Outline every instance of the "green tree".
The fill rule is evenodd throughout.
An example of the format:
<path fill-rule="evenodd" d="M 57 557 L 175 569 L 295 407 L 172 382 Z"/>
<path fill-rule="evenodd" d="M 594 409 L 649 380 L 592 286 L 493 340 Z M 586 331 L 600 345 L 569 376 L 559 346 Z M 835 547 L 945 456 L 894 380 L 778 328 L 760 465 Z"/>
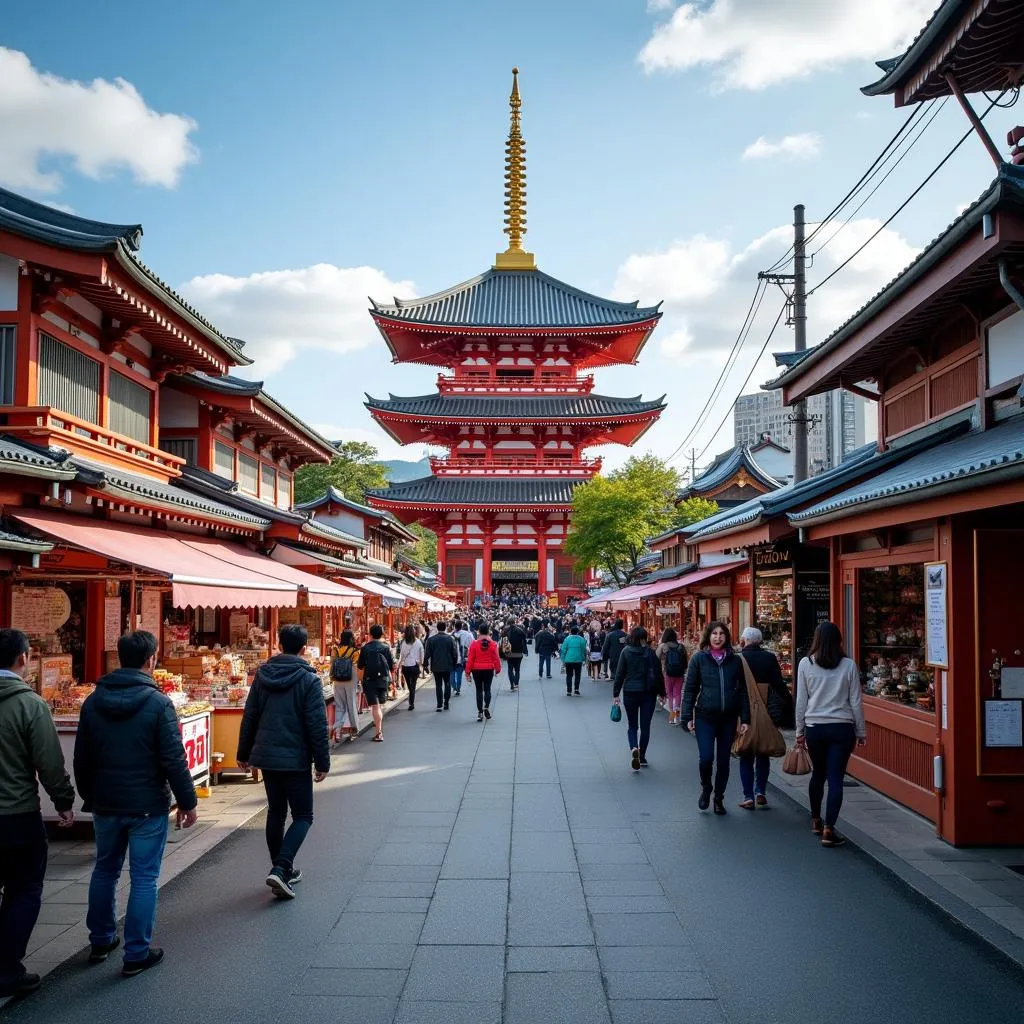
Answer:
<path fill-rule="evenodd" d="M 574 556 L 578 568 L 597 567 L 604 569 L 621 586 L 627 585 L 637 574 L 639 560 L 646 550 L 645 542 L 648 537 L 664 532 L 674 525 L 676 512 L 675 501 L 679 483 L 678 473 L 653 454 L 630 458 L 623 466 L 606 477 L 598 476 L 577 488 L 574 493 L 571 529 L 566 542 L 566 551 Z"/>
<path fill-rule="evenodd" d="M 673 526 L 678 527 L 688 526 L 702 521 L 717 513 L 719 509 L 718 502 L 698 497 L 690 497 L 678 503 L 675 509 L 675 514 Z"/>
<path fill-rule="evenodd" d="M 417 543 L 403 545 L 401 551 L 409 558 L 432 571 L 436 571 L 437 561 L 437 534 L 417 523 L 408 525 L 409 530 L 418 536 Z"/>
<path fill-rule="evenodd" d="M 388 481 L 388 470 L 376 461 L 378 451 L 371 443 L 357 441 L 345 441 L 338 446 L 338 453 L 329 464 L 318 463 L 305 465 L 296 471 L 294 485 L 295 503 L 299 504 L 315 499 L 324 494 L 329 486 L 333 486 L 351 500 L 363 503 L 367 490 L 387 487 Z"/>

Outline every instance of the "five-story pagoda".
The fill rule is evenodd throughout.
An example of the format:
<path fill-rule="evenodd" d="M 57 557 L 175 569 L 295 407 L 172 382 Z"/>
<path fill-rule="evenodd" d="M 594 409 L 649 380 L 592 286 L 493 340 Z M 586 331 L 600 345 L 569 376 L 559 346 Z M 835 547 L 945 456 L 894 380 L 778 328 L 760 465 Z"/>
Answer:
<path fill-rule="evenodd" d="M 583 581 L 563 547 L 569 524 L 573 489 L 600 471 L 601 459 L 587 456 L 586 449 L 606 443 L 634 444 L 659 416 L 665 403 L 593 394 L 592 368 L 633 363 L 661 316 L 658 308 L 611 301 L 580 291 L 536 269 L 534 256 L 522 248 L 526 221 L 525 146 L 520 129 L 520 96 L 516 68 L 510 97 L 511 125 L 506 148 L 505 230 L 509 243 L 488 272 L 443 291 L 420 299 L 374 304 L 370 312 L 396 361 L 441 367 L 436 392 L 418 397 L 369 398 L 366 404 L 375 420 L 400 444 L 421 443 L 446 448 L 446 455 L 431 458 L 431 475 L 367 494 L 369 501 L 407 523 L 418 522 L 438 533 L 439 577 L 449 586 L 475 596 L 500 593 L 503 588 L 566 597 L 581 593 Z"/>

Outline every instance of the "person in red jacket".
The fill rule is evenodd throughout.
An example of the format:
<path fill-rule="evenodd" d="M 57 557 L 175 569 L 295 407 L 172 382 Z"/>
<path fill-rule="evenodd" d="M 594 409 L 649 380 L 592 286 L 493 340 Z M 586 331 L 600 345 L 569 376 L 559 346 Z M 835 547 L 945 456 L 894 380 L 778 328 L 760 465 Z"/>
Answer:
<path fill-rule="evenodd" d="M 494 677 L 501 674 L 501 663 L 498 645 L 490 636 L 490 627 L 485 623 L 480 625 L 477 639 L 470 645 L 465 668 L 472 676 L 476 691 L 476 700 L 478 711 L 478 721 L 491 718 L 490 704 L 491 700 L 491 688 Z"/>

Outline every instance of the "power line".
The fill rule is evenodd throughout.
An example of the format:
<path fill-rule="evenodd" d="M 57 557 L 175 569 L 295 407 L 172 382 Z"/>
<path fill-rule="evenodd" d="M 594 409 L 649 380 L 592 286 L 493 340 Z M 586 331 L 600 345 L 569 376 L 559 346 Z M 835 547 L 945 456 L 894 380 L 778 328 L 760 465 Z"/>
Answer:
<path fill-rule="evenodd" d="M 768 347 L 775 332 L 778 327 L 789 303 L 784 303 L 771 329 L 740 388 L 736 398 L 729 406 L 726 413 L 710 438 L 707 444 L 696 458 L 701 460 L 713 443 L 715 438 L 732 412 L 736 402 L 742 395 L 748 384 L 756 368 Z"/>
<path fill-rule="evenodd" d="M 731 349 L 725 365 L 694 425 L 683 440 L 665 461 L 670 464 L 689 443 L 703 424 L 737 355 L 745 340 L 760 308 L 767 286 L 764 281 L 759 280 L 746 315 Z"/>

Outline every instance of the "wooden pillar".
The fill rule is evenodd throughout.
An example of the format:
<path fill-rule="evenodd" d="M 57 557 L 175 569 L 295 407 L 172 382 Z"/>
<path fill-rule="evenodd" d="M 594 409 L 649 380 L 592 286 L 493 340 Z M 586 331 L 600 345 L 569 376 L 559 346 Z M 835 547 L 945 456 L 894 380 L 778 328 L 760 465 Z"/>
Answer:
<path fill-rule="evenodd" d="M 492 594 L 491 566 L 492 560 L 493 530 L 493 520 L 489 519 L 483 521 L 484 534 L 482 584 L 483 593 Z"/>
<path fill-rule="evenodd" d="M 545 594 L 547 590 L 547 575 L 546 571 L 547 553 L 547 539 L 546 532 L 548 523 L 545 514 L 540 513 L 537 528 L 538 577 L 538 594 Z"/>
<path fill-rule="evenodd" d="M 105 584 L 103 580 L 87 582 L 86 587 L 85 643 L 84 679 L 77 681 L 85 685 L 95 683 L 104 673 L 104 636 Z"/>

